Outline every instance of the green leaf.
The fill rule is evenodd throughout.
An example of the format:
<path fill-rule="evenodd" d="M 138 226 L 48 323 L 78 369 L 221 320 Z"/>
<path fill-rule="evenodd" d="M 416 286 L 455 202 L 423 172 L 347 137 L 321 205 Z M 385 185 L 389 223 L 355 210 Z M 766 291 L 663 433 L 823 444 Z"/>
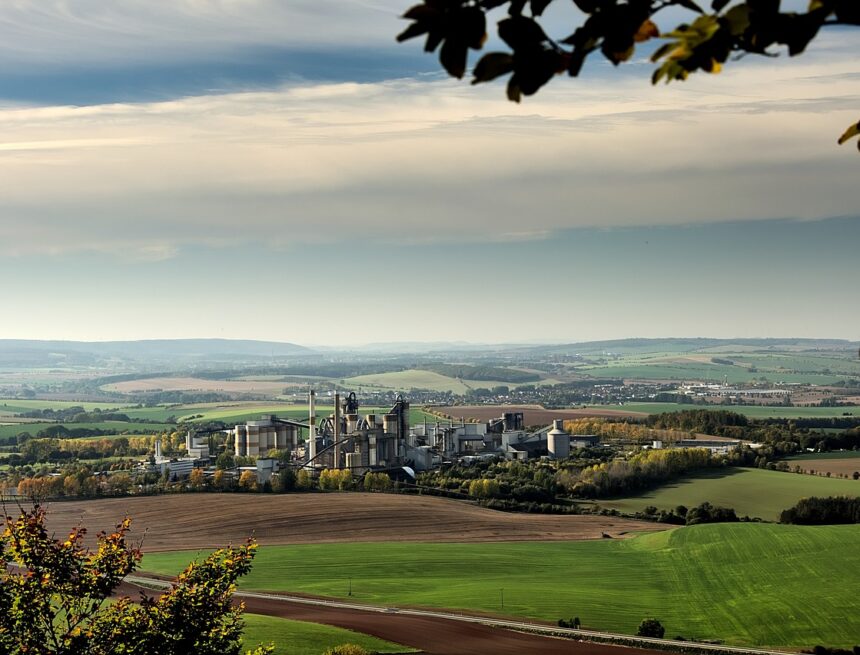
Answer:
<path fill-rule="evenodd" d="M 731 0 L 713 0 L 711 4 L 713 11 L 719 13 Z"/>
<path fill-rule="evenodd" d="M 429 24 L 422 22 L 414 22 L 396 37 L 397 42 L 402 42 L 420 35 L 427 33 L 429 30 Z"/>
<path fill-rule="evenodd" d="M 539 16 L 543 13 L 546 8 L 553 0 L 530 0 L 530 6 L 531 12 L 533 16 Z"/>
<path fill-rule="evenodd" d="M 503 41 L 515 51 L 532 48 L 539 48 L 548 38 L 538 23 L 530 18 L 522 16 L 513 16 L 498 22 L 498 32 Z"/>

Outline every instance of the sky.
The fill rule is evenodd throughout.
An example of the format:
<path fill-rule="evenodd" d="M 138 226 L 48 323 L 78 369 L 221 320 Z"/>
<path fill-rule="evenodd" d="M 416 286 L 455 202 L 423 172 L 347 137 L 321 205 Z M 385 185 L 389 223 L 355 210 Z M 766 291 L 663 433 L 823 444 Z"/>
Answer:
<path fill-rule="evenodd" d="M 836 147 L 836 137 L 860 116 L 860 29 L 825 32 L 801 58 L 745 58 L 716 76 L 698 75 L 683 83 L 652 87 L 646 52 L 619 69 L 594 59 L 577 80 L 562 77 L 519 105 L 506 101 L 502 85 L 449 80 L 417 41 L 395 44 L 409 0 L 111 0 L 11 0 L 0 4 L 0 277 L 3 281 L 0 338 L 96 340 L 209 337 L 276 340 L 318 345 L 351 345 L 383 341 L 564 342 L 643 336 L 859 338 L 860 156 L 853 146 Z M 559 10 L 549 16 L 549 27 L 564 36 L 574 18 Z"/>

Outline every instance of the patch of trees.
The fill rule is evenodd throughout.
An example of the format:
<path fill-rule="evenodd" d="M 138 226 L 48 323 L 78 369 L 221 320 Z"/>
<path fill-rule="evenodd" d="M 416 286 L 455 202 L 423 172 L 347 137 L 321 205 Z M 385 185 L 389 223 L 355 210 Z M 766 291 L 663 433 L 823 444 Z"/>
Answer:
<path fill-rule="evenodd" d="M 713 456 L 709 450 L 697 448 L 681 449 L 650 450 L 637 453 L 628 459 L 617 459 L 582 469 L 577 475 L 568 477 L 565 482 L 572 496 L 586 498 L 602 498 L 621 495 L 660 485 L 696 470 L 721 467 L 726 466 L 726 458 Z"/>
<path fill-rule="evenodd" d="M 860 498 L 854 497 L 830 497 L 824 498 L 813 497 L 802 499 L 793 507 L 783 511 L 780 516 L 780 523 L 807 525 L 852 524 L 860 523 Z"/>
<path fill-rule="evenodd" d="M 67 408 L 34 410 L 26 412 L 20 414 L 21 417 L 47 420 L 52 421 L 78 423 L 108 421 L 116 421 L 129 422 L 132 420 L 126 414 L 112 411 L 102 411 L 97 408 L 90 412 L 85 411 L 83 407 L 77 406 L 65 407 Z"/>
<path fill-rule="evenodd" d="M 466 380 L 487 381 L 497 381 L 511 383 L 521 383 L 534 382 L 542 379 L 537 374 L 508 368 L 459 364 L 430 364 L 423 367 L 429 370 L 450 377 Z"/>

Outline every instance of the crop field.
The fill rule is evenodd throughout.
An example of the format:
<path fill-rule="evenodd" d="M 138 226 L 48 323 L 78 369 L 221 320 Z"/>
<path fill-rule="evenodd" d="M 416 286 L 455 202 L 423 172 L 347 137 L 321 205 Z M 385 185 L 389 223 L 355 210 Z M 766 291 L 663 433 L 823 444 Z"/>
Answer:
<path fill-rule="evenodd" d="M 739 516 L 747 515 L 773 521 L 777 520 L 781 511 L 795 505 L 801 498 L 815 496 L 860 496 L 860 481 L 848 480 L 756 469 L 738 468 L 729 468 L 721 471 L 710 471 L 695 477 L 686 478 L 639 495 L 621 499 L 596 501 L 602 507 L 613 508 L 626 513 L 640 511 L 650 506 L 668 510 L 683 505 L 689 508 L 706 501 L 716 505 L 734 508 Z"/>
<path fill-rule="evenodd" d="M 450 406 L 433 407 L 433 411 L 458 419 L 485 421 L 501 417 L 504 412 L 523 412 L 525 426 L 547 425 L 557 419 L 573 419 L 589 417 L 642 418 L 648 414 L 628 410 L 624 407 L 612 406 L 595 406 L 591 408 L 559 409 L 548 409 L 535 405 L 458 405 Z"/>
<path fill-rule="evenodd" d="M 134 518 L 133 535 L 145 537 L 146 551 L 211 548 L 213 544 L 240 543 L 253 534 L 261 544 L 417 541 L 472 542 L 599 539 L 604 532 L 615 538 L 623 538 L 637 531 L 666 529 L 664 525 L 608 516 L 587 516 L 520 514 L 494 511 L 466 502 L 435 497 L 356 493 L 254 494 L 222 494 L 213 493 L 137 497 L 59 502 L 51 505 L 48 516 L 49 529 L 62 534 L 81 522 L 89 528 L 91 535 L 112 528 L 127 515 Z"/>
<path fill-rule="evenodd" d="M 642 414 L 653 414 L 706 409 L 717 411 L 723 410 L 745 415 L 751 418 L 819 418 L 840 417 L 846 414 L 860 417 L 860 407 L 789 407 L 738 405 L 727 406 L 719 405 L 699 405 L 675 403 L 642 402 L 644 403 L 626 403 L 618 406 L 598 405 L 589 406 L 588 409 L 616 409 L 622 412 L 628 412 Z"/>
<path fill-rule="evenodd" d="M 449 391 L 462 395 L 471 389 L 482 388 L 492 388 L 498 386 L 506 386 L 512 388 L 519 386 L 514 383 L 495 381 L 473 380 L 461 380 L 434 372 L 425 370 L 414 369 L 404 371 L 367 375 L 345 379 L 344 384 L 354 387 L 375 387 L 407 391 L 412 388 L 425 389 L 436 391 Z"/>
<path fill-rule="evenodd" d="M 579 616 L 586 627 L 634 634 L 641 618 L 654 615 L 662 621 L 669 635 L 761 646 L 807 648 L 820 643 L 848 648 L 856 643 L 860 628 L 856 590 L 860 584 L 860 526 L 805 527 L 762 524 L 720 524 L 699 526 L 637 536 L 628 540 L 475 544 L 414 543 L 340 544 L 261 547 L 250 575 L 239 586 L 249 589 L 345 597 L 350 577 L 354 600 L 380 604 L 459 608 L 555 621 L 561 617 Z M 145 555 L 143 570 L 175 575 L 189 560 L 188 552 Z"/>
<path fill-rule="evenodd" d="M 108 430 L 113 434 L 120 434 L 125 432 L 138 434 L 144 432 L 156 432 L 171 431 L 176 426 L 160 423 L 132 423 L 117 421 L 104 421 L 102 422 L 68 423 L 61 424 L 68 429 L 82 428 Z M 34 436 L 41 430 L 59 424 L 46 422 L 39 423 L 32 423 L 5 425 L 0 425 L 0 438 L 7 437 L 13 437 L 25 431 Z"/>
<path fill-rule="evenodd" d="M 99 402 L 83 402 L 61 401 L 41 400 L 19 399 L 0 399 L 0 412 L 5 413 L 19 413 L 45 409 L 65 409 L 69 407 L 81 407 L 86 411 L 91 411 L 95 409 L 108 410 L 113 410 L 125 406 L 123 403 Z"/>
<path fill-rule="evenodd" d="M 835 476 L 843 476 L 852 477 L 855 472 L 860 472 L 860 451 L 844 451 L 835 453 L 814 453 L 790 457 L 786 460 L 792 468 L 799 465 L 805 473 L 828 474 Z"/>
<path fill-rule="evenodd" d="M 729 383 L 736 384 L 745 383 L 763 378 L 771 382 L 799 383 L 825 385 L 845 379 L 846 375 L 803 372 L 794 372 L 758 370 L 752 373 L 742 367 L 701 362 L 692 360 L 687 362 L 663 363 L 616 363 L 600 366 L 576 367 L 573 371 L 595 377 L 634 379 L 685 381 L 701 381 L 722 382 L 725 378 Z"/>
<path fill-rule="evenodd" d="M 386 653 L 407 653 L 415 651 L 404 646 L 392 643 L 364 634 L 340 628 L 325 625 L 246 613 L 243 618 L 245 623 L 244 640 L 244 651 L 259 644 L 267 645 L 271 643 L 275 646 L 275 655 L 319 655 L 327 649 L 340 644 L 351 643 L 359 645 L 371 652 Z"/>

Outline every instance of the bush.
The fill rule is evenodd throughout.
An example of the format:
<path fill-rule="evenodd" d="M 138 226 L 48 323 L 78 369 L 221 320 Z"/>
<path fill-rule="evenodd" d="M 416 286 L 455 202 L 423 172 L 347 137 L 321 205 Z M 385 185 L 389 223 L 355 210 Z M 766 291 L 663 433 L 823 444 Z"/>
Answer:
<path fill-rule="evenodd" d="M 638 636 L 658 638 L 664 638 L 665 630 L 659 620 L 652 618 L 645 618 L 640 624 L 637 633 Z"/>
<path fill-rule="evenodd" d="M 348 643 L 346 644 L 342 644 L 326 650 L 323 655 L 370 655 L 370 652 L 358 645 Z"/>

